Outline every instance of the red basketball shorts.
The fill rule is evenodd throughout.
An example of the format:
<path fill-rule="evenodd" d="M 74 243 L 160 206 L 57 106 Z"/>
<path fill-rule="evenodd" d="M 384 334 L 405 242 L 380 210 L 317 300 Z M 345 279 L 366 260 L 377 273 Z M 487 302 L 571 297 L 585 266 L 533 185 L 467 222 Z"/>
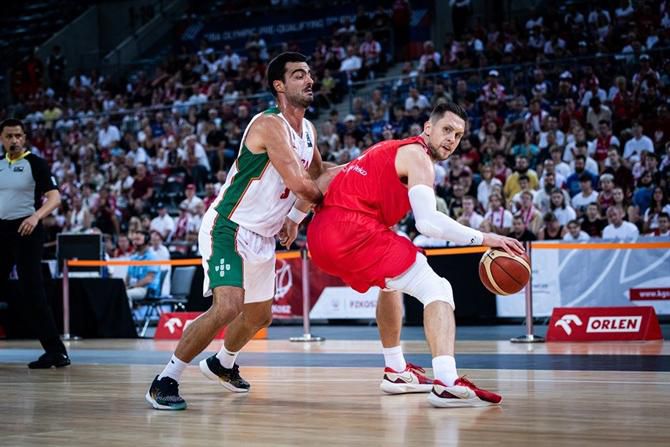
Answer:
<path fill-rule="evenodd" d="M 416 255 L 419 250 L 411 241 L 398 235 L 376 219 L 364 214 L 333 207 L 322 209 L 316 213 L 308 228 L 307 237 L 308 247 L 314 264 L 325 272 L 338 277 L 358 292 L 364 292 L 373 286 L 384 288 L 386 279 L 397 277 L 409 269 L 416 259 Z"/>

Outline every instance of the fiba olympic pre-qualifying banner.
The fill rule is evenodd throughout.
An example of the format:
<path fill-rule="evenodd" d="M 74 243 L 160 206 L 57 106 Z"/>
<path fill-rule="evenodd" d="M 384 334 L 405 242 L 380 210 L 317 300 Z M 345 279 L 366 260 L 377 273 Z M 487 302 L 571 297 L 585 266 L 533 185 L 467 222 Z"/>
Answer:
<path fill-rule="evenodd" d="M 550 316 L 554 307 L 615 306 L 653 306 L 657 314 L 670 314 L 670 250 L 664 249 L 537 249 L 532 252 L 533 293 L 533 316 Z M 525 317 L 525 305 L 524 292 L 514 295 L 497 297 L 497 314 L 501 317 Z M 670 238 L 656 238 L 642 237 L 635 242 L 669 242 Z M 588 241 L 592 243 L 611 242 L 613 241 Z"/>

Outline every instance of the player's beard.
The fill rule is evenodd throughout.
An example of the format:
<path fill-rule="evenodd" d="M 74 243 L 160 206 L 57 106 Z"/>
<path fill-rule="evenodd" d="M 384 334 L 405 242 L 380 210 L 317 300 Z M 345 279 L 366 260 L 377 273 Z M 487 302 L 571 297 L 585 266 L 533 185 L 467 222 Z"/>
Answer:
<path fill-rule="evenodd" d="M 288 95 L 287 94 L 287 98 L 290 104 L 301 107 L 306 109 L 310 106 L 313 101 L 313 93 L 310 97 L 306 92 L 302 91 L 296 94 Z"/>

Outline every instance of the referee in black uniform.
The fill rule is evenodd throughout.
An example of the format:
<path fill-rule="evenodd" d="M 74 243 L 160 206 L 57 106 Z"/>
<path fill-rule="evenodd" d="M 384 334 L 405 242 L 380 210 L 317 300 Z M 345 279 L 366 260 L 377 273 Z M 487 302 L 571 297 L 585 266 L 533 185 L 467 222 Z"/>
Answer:
<path fill-rule="evenodd" d="M 16 265 L 22 297 L 18 302 L 22 313 L 30 323 L 45 351 L 43 355 L 28 365 L 31 369 L 68 366 L 70 362 L 66 349 L 60 338 L 53 315 L 47 301 L 43 285 L 41 259 L 43 240 L 43 230 L 41 220 L 59 206 L 61 200 L 55 178 L 51 176 L 47 162 L 43 159 L 27 151 L 25 147 L 26 138 L 25 127 L 21 121 L 14 119 L 8 119 L 0 123 L 0 141 L 5 151 L 0 160 L 0 240 L 2 244 L 0 251 L 0 291 L 7 290 L 7 281 L 13 266 Z M 42 205 L 42 197 L 46 195 L 46 201 Z"/>

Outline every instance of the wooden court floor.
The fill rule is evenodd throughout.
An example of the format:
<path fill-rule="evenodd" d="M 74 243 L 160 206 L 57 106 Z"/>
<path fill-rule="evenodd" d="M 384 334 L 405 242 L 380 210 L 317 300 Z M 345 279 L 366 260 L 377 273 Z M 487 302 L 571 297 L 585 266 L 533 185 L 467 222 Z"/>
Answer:
<path fill-rule="evenodd" d="M 457 359 L 461 371 L 481 386 L 502 393 L 505 402 L 499 407 L 454 409 L 432 409 L 424 394 L 386 396 L 378 390 L 383 364 L 378 341 L 330 340 L 315 344 L 296 344 L 281 340 L 254 340 L 240 356 L 241 374 L 253 385 L 250 394 L 232 394 L 202 376 L 195 365 L 187 368 L 180 391 L 190 408 L 182 412 L 153 411 L 143 399 L 149 383 L 171 354 L 176 342 L 155 342 L 151 340 L 87 340 L 69 343 L 73 366 L 45 371 L 30 371 L 24 364 L 40 354 L 36 342 L 0 340 L 0 446 L 211 446 L 215 445 L 272 446 L 496 446 L 501 445 L 568 446 L 670 446 L 670 344 L 662 342 L 514 345 L 506 341 L 457 341 Z M 408 360 L 430 367 L 427 345 L 420 340 L 403 343 Z M 208 348 L 209 353 L 219 349 L 219 341 Z"/>

